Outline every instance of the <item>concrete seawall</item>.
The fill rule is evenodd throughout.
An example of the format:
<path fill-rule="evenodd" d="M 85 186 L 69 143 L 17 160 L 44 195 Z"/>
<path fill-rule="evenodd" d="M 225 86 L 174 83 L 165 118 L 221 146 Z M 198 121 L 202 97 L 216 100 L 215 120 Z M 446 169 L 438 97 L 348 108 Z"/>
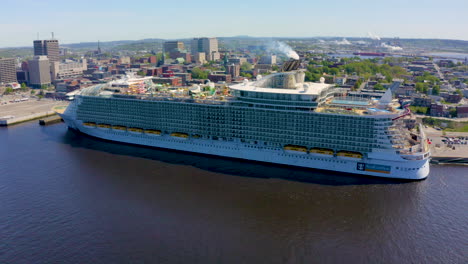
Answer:
<path fill-rule="evenodd" d="M 455 164 L 468 165 L 468 157 L 432 157 L 431 159 L 431 163 L 434 164 Z"/>
<path fill-rule="evenodd" d="M 63 121 L 61 117 L 58 115 L 54 115 L 52 116 L 48 116 L 50 117 L 43 118 L 39 120 L 39 125 L 46 126 L 44 125 L 49 125 L 61 122 Z"/>
<path fill-rule="evenodd" d="M 37 119 L 51 116 L 55 115 L 57 114 L 53 111 L 44 111 L 46 112 L 42 112 L 28 115 L 14 118 L 8 119 L 0 120 L 0 126 L 8 126 L 20 123 Z"/>

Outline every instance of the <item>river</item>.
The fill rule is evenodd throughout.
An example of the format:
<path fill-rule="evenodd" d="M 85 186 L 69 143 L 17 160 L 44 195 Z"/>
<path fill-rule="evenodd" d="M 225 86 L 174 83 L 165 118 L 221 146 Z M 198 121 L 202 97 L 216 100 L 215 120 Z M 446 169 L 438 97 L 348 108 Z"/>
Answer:
<path fill-rule="evenodd" d="M 468 166 L 432 166 L 430 176 L 425 181 L 407 182 L 356 176 L 345 176 L 338 173 L 278 166 L 133 146 L 98 140 L 68 130 L 64 124 L 41 127 L 33 122 L 0 129 L 0 263 L 357 263 L 467 263 L 468 241 Z"/>

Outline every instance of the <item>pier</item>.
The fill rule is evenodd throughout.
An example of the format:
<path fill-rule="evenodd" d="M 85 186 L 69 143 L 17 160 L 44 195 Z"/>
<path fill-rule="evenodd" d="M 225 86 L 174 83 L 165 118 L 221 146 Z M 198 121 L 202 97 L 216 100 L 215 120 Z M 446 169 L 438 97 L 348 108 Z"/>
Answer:
<path fill-rule="evenodd" d="M 60 106 L 65 106 L 69 105 L 67 101 L 59 101 L 43 99 L 44 100 L 33 100 L 21 102 L 14 102 L 0 105 L 0 126 L 9 126 L 29 121 L 47 117 L 56 116 L 56 112 L 51 109 Z"/>
<path fill-rule="evenodd" d="M 429 127 L 424 129 L 427 137 L 431 142 L 430 149 L 431 147 L 431 163 L 436 164 L 457 164 L 468 165 L 468 132 L 444 132 L 436 130 Z M 447 138 L 452 139 L 451 143 Z"/>
<path fill-rule="evenodd" d="M 39 121 L 39 125 L 43 125 L 41 126 L 48 125 L 62 122 L 63 121 L 61 117 L 55 114 L 55 115 L 47 117 L 48 118 L 40 119 Z"/>

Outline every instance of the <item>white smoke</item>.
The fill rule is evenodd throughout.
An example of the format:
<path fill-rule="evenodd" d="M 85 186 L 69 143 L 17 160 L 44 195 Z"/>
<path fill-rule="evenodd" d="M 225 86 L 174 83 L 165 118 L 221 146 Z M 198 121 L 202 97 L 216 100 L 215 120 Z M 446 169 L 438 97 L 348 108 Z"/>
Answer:
<path fill-rule="evenodd" d="M 375 35 L 371 32 L 368 32 L 368 35 L 370 39 L 375 40 L 381 40 L 381 38 L 379 36 Z"/>
<path fill-rule="evenodd" d="M 337 40 L 333 42 L 336 44 L 339 45 L 351 45 L 351 42 L 350 42 L 344 38 L 340 41 Z"/>
<path fill-rule="evenodd" d="M 297 60 L 299 60 L 299 55 L 288 45 L 282 42 L 276 41 L 275 41 L 271 43 L 269 49 L 270 51 L 274 51 L 282 53 L 288 57 Z"/>
<path fill-rule="evenodd" d="M 354 42 L 355 44 L 364 45 L 368 43 L 365 41 L 359 40 L 361 41 L 356 41 Z"/>
<path fill-rule="evenodd" d="M 393 46 L 383 43 L 382 42 L 381 47 L 386 48 L 393 51 L 399 51 L 404 49 L 402 48 L 397 46 Z"/>

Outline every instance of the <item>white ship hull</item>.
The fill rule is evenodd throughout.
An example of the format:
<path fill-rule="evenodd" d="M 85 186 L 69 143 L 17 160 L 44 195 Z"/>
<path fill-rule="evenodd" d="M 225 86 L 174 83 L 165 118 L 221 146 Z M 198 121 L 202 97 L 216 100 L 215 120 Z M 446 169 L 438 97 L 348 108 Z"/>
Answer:
<path fill-rule="evenodd" d="M 413 180 L 418 180 L 426 178 L 429 173 L 429 159 L 414 161 L 392 161 L 380 159 L 345 159 L 328 155 L 293 153 L 278 148 L 264 147 L 239 141 L 226 141 L 196 138 L 178 138 L 168 135 L 155 136 L 151 134 L 141 133 L 134 133 L 109 129 L 102 129 L 84 126 L 81 121 L 76 120 L 70 116 L 62 115 L 68 126 L 81 132 L 99 138 L 114 141 L 154 147 L 199 153 L 256 161 L 334 171 L 380 177 Z"/>

